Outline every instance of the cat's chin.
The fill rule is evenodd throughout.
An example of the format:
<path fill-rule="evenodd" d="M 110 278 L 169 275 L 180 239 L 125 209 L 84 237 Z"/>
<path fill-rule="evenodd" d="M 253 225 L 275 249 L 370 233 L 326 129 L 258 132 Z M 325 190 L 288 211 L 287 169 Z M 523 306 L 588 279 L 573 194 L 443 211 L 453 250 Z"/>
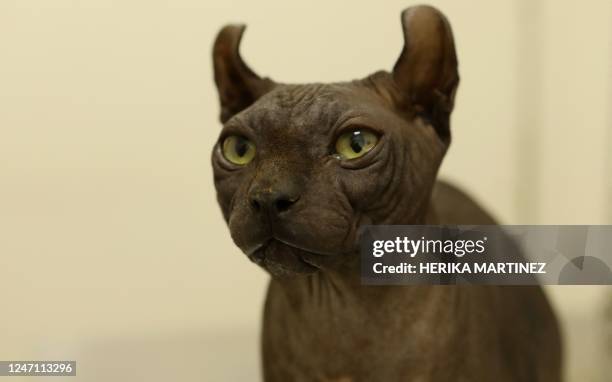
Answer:
<path fill-rule="evenodd" d="M 248 256 L 250 260 L 259 265 L 275 277 L 289 277 L 301 274 L 311 274 L 316 272 L 320 269 L 305 259 L 311 258 L 314 254 L 287 244 L 275 239 L 271 239 Z"/>

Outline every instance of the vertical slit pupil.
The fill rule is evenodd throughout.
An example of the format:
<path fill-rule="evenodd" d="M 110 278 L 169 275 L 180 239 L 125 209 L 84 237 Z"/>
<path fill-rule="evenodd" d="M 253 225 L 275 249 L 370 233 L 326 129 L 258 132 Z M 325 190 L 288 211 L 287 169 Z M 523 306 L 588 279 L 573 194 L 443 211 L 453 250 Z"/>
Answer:
<path fill-rule="evenodd" d="M 350 140 L 350 145 L 352 149 L 355 153 L 357 153 L 361 152 L 361 151 L 365 145 L 365 141 L 363 136 L 360 131 L 356 131 L 352 133 Z"/>
<path fill-rule="evenodd" d="M 247 153 L 248 149 L 248 145 L 245 139 L 241 137 L 237 137 L 235 143 L 234 150 L 235 148 L 235 153 L 240 157 L 242 157 Z"/>

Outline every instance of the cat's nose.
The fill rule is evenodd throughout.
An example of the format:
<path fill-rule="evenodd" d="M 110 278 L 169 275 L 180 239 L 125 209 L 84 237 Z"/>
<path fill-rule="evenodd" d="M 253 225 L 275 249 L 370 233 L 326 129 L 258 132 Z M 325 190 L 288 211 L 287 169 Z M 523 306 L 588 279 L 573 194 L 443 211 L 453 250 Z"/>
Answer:
<path fill-rule="evenodd" d="M 252 192 L 250 196 L 250 203 L 252 208 L 257 212 L 265 212 L 276 215 L 281 214 L 291 209 L 292 206 L 301 198 L 297 192 L 290 192 L 293 190 L 279 189 L 267 189 L 258 191 Z"/>

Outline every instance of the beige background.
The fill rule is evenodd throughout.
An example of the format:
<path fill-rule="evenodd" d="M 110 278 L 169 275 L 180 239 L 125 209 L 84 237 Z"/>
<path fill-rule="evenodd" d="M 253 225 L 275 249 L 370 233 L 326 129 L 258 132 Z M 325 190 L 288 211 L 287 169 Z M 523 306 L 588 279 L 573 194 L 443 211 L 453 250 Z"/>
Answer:
<path fill-rule="evenodd" d="M 77 359 L 80 381 L 254 380 L 258 366 L 257 334 L 266 276 L 234 248 L 215 201 L 208 155 L 219 131 L 217 98 L 212 80 L 210 49 L 216 31 L 226 22 L 246 22 L 249 26 L 242 48 L 245 59 L 260 73 L 287 82 L 350 80 L 393 65 L 402 45 L 399 14 L 411 1 L 360 2 L 354 1 L 222 1 L 0 0 L 0 303 L 0 359 Z M 470 191 L 504 223 L 612 224 L 612 2 L 605 0 L 576 1 L 532 0 L 431 1 L 447 13 L 455 32 L 462 79 L 453 120 L 454 141 L 441 173 Z M 602 304 L 610 298 L 611 290 L 601 287 L 557 287 L 549 291 L 562 318 L 568 342 L 568 373 L 573 381 L 604 381 L 606 363 L 603 348 Z"/>

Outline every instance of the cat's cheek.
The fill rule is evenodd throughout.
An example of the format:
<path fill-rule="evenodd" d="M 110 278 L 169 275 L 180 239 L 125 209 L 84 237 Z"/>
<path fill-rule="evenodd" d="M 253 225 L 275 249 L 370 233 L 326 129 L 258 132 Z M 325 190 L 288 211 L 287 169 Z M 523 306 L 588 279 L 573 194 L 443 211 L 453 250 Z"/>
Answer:
<path fill-rule="evenodd" d="M 378 194 L 377 189 L 378 185 L 376 181 L 370 179 L 366 179 L 356 182 L 352 179 L 345 181 L 343 189 L 347 192 L 345 197 L 349 200 L 355 211 L 363 212 L 369 208 Z"/>
<path fill-rule="evenodd" d="M 215 186 L 217 193 L 217 200 L 220 206 L 224 216 L 225 220 L 228 221 L 232 211 L 233 200 L 236 199 L 240 189 L 240 182 L 233 178 L 225 178 L 223 179 L 215 179 Z"/>
<path fill-rule="evenodd" d="M 364 168 L 356 169 L 347 169 L 341 168 L 338 172 L 338 178 L 341 184 L 341 189 L 345 193 L 345 197 L 349 200 L 354 209 L 363 212 L 371 209 L 373 205 L 377 205 L 384 201 L 386 193 L 398 177 L 394 175 L 394 171 L 393 160 L 386 153 L 373 164 Z"/>

